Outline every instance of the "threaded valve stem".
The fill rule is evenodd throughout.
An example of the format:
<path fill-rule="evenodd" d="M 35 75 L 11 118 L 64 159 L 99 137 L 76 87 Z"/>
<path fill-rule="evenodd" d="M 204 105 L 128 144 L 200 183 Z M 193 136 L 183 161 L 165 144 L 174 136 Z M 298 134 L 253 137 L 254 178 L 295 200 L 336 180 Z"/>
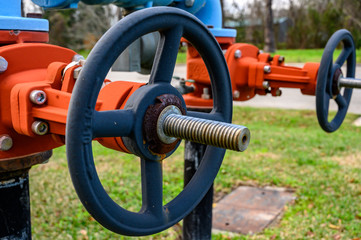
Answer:
<path fill-rule="evenodd" d="M 163 126 L 163 130 L 166 135 L 170 137 L 174 137 L 184 139 L 190 141 L 199 143 L 237 151 L 244 151 L 248 146 L 250 139 L 250 132 L 247 127 L 216 121 L 197 118 L 175 114 L 170 114 L 164 119 Z"/>

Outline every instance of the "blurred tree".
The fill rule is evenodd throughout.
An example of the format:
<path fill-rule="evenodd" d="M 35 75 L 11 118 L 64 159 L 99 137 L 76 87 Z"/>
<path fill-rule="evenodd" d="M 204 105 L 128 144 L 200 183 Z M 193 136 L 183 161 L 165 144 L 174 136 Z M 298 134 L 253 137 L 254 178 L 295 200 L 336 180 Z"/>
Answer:
<path fill-rule="evenodd" d="M 50 11 L 46 11 L 44 15 L 49 21 L 50 25 L 50 43 L 61 46 L 73 49 L 74 50 L 91 49 L 99 39 L 110 27 L 110 23 L 114 15 L 109 6 L 100 6 L 98 5 L 94 6 L 86 5 L 80 2 L 78 9 L 73 9 Z"/>
<path fill-rule="evenodd" d="M 275 52 L 276 49 L 275 45 L 275 41 L 274 28 L 273 29 L 274 24 L 273 15 L 272 4 L 272 0 L 264 0 L 266 1 L 265 18 L 265 26 L 264 31 L 265 29 L 264 38 L 264 50 L 267 52 Z"/>

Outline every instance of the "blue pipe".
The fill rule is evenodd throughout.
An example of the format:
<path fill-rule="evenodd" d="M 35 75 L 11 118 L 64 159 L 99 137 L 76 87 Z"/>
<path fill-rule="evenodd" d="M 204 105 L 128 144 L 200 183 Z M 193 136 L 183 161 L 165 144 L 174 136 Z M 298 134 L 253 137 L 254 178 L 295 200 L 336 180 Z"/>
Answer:
<path fill-rule="evenodd" d="M 43 31 L 47 32 L 49 30 L 49 26 L 48 21 L 44 19 L 26 18 L 21 16 L 21 0 L 4 0 L 1 2 L 0 13 L 0 30 L 14 30 L 37 31 Z"/>
<path fill-rule="evenodd" d="M 232 29 L 226 29 L 222 28 L 222 11 L 221 7 L 220 0 L 207 0 L 203 8 L 202 8 L 194 15 L 198 18 L 207 26 L 211 26 L 210 30 L 215 37 L 235 37 L 236 35 L 236 30 Z"/>

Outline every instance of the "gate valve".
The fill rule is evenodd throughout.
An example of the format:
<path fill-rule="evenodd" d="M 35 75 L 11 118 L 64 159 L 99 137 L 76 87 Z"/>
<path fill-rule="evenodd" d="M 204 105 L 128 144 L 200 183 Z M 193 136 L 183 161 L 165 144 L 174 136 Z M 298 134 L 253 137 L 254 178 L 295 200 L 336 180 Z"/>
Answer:
<path fill-rule="evenodd" d="M 231 79 L 233 100 L 238 101 L 245 101 L 253 98 L 256 94 L 261 95 L 265 95 L 269 93 L 273 96 L 280 96 L 282 92 L 279 88 L 299 88 L 303 94 L 311 95 L 315 95 L 316 82 L 319 63 L 306 63 L 302 68 L 289 66 L 285 66 L 285 57 L 278 55 L 272 56 L 268 53 L 263 53 L 255 46 L 243 43 L 233 43 L 225 49 L 225 56 L 229 70 Z M 208 108 L 212 107 L 212 92 L 209 91 L 210 87 L 210 82 L 207 70 L 200 56 L 192 46 L 188 46 L 187 59 L 187 78 L 194 79 L 195 91 L 184 96 L 187 106 L 191 106 L 194 108 Z M 204 91 L 208 92 L 205 95 Z"/>
<path fill-rule="evenodd" d="M 230 124 L 232 116 L 232 103 L 231 88 L 228 70 L 222 51 L 211 33 L 196 17 L 180 9 L 165 7 L 155 7 L 134 12 L 121 20 L 103 35 L 90 53 L 79 75 L 72 93 L 67 117 L 66 138 L 68 165 L 72 180 L 77 193 L 84 206 L 93 217 L 105 227 L 120 234 L 136 236 L 152 234 L 163 230 L 175 224 L 187 215 L 202 199 L 212 184 L 218 172 L 225 153 L 225 147 L 244 151 L 249 141 L 249 132 L 247 128 Z M 94 138 L 120 138 L 128 151 L 141 158 L 142 207 L 139 212 L 130 212 L 115 203 L 104 189 L 98 177 L 94 163 L 91 143 Z M 128 97 L 123 109 L 102 111 L 96 108 L 97 99 L 118 83 L 114 82 L 107 85 L 100 91 L 104 80 L 115 59 L 134 41 L 145 34 L 156 31 L 160 32 L 160 39 L 148 84 L 140 86 Z M 204 59 L 209 73 L 213 99 L 213 110 L 209 113 L 188 111 L 182 96 L 171 84 L 179 44 L 182 37 L 191 43 Z M 174 152 L 180 143 L 179 138 L 200 142 L 208 145 L 197 171 L 183 191 L 167 204 L 163 205 L 162 162 Z M 104 101 L 102 107 L 108 103 Z"/>
<path fill-rule="evenodd" d="M 350 32 L 344 29 L 336 31 L 327 42 L 321 61 L 317 80 L 316 103 L 317 118 L 322 129 L 328 132 L 334 132 L 340 127 L 346 115 L 351 98 L 353 88 L 361 88 L 361 79 L 355 79 L 356 57 L 354 41 Z M 338 111 L 331 121 L 328 120 L 329 110 L 329 103 L 331 99 L 335 101 L 338 107 Z M 343 48 L 340 54 L 334 62 L 333 60 L 333 55 L 335 50 L 342 41 Z M 341 68 L 346 62 L 346 77 L 344 77 Z M 343 94 L 340 89 L 344 88 Z"/>

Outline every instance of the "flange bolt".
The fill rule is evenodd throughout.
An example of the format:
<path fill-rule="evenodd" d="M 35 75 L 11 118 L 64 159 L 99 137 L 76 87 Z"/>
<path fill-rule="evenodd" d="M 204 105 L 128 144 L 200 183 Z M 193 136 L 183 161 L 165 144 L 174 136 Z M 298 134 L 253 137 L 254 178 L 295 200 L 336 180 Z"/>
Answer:
<path fill-rule="evenodd" d="M 85 59 L 82 55 L 78 54 L 75 54 L 72 59 L 73 62 L 78 62 L 82 60 L 86 60 Z"/>
<path fill-rule="evenodd" d="M 5 58 L 4 58 L 0 56 L 0 73 L 2 73 L 6 71 L 8 67 L 8 63 Z"/>
<path fill-rule="evenodd" d="M 47 99 L 46 94 L 44 91 L 40 90 L 34 90 L 30 93 L 29 97 L 32 103 L 33 102 L 34 104 L 41 105 L 45 103 Z"/>
<path fill-rule="evenodd" d="M 242 54 L 241 50 L 237 49 L 239 50 L 237 50 L 234 52 L 234 56 L 236 59 L 241 58 Z"/>
<path fill-rule="evenodd" d="M 262 85 L 264 89 L 268 89 L 270 86 L 269 82 L 265 81 L 264 81 Z"/>
<path fill-rule="evenodd" d="M 49 128 L 47 123 L 42 121 L 34 121 L 32 125 L 32 130 L 35 134 L 40 135 L 44 135 L 48 132 Z"/>
<path fill-rule="evenodd" d="M 11 149 L 13 145 L 13 143 L 12 138 L 8 135 L 5 134 L 0 136 L 0 151 L 7 151 Z"/>
<path fill-rule="evenodd" d="M 271 71 L 271 67 L 269 65 L 265 65 L 267 66 L 264 66 L 264 72 L 266 73 L 270 73 Z"/>

